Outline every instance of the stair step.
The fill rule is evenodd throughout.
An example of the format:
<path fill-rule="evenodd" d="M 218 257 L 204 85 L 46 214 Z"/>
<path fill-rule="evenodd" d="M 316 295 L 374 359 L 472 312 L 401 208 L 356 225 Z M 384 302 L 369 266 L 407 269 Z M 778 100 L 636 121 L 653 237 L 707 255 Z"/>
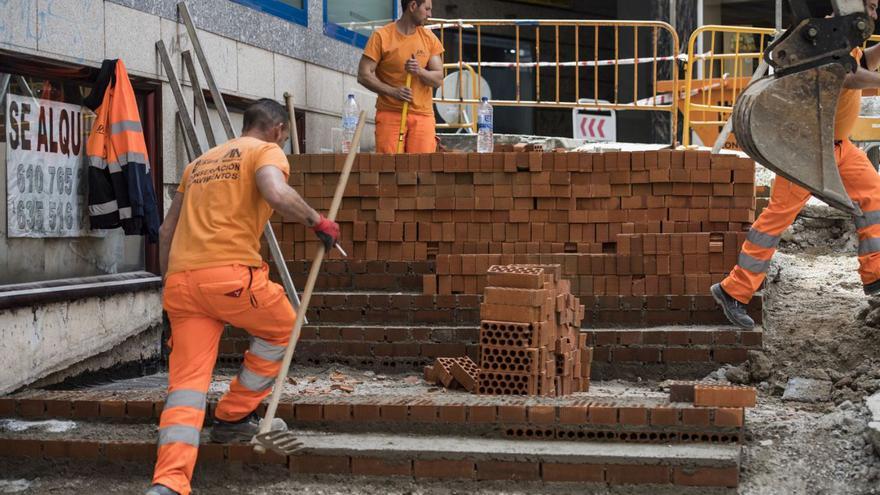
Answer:
<path fill-rule="evenodd" d="M 739 445 L 639 445 L 590 442 L 528 441 L 425 435 L 375 433 L 332 433 L 310 430 L 293 430 L 304 449 L 288 457 L 272 453 L 258 456 L 248 444 L 223 445 L 206 443 L 207 431 L 203 431 L 199 458 L 218 464 L 231 462 L 258 465 L 287 465 L 291 475 L 312 474 L 387 476 L 489 480 L 518 480 L 584 482 L 615 484 L 653 484 L 733 487 L 737 485 L 741 453 Z M 54 462 L 60 458 L 86 459 L 92 462 L 151 461 L 155 459 L 156 427 L 148 425 L 113 425 L 79 422 L 74 429 L 56 433 L 48 431 L 0 432 L 0 457 L 26 458 Z"/>

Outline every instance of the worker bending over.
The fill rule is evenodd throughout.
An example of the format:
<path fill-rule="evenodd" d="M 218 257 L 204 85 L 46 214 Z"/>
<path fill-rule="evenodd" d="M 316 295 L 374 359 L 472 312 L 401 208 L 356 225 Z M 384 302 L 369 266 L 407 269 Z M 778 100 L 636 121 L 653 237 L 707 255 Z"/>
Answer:
<path fill-rule="evenodd" d="M 432 0 L 401 0 L 403 13 L 400 19 L 376 30 L 369 39 L 360 62 L 358 72 L 358 83 L 378 94 L 376 121 L 376 152 L 381 153 L 396 153 L 397 149 L 404 101 L 409 103 L 404 140 L 404 152 L 409 153 L 427 153 L 436 151 L 435 121 L 432 98 L 432 90 L 442 85 L 443 73 L 441 54 L 445 51 L 435 35 L 423 26 L 430 17 L 432 9 Z M 411 89 L 406 86 L 407 73 L 412 76 Z"/>
<path fill-rule="evenodd" d="M 875 45 L 863 51 L 857 47 L 852 54 L 859 64 L 857 70 L 847 76 L 839 98 L 835 121 L 835 157 L 841 178 L 849 196 L 863 210 L 863 216 L 854 218 L 859 238 L 859 273 L 867 295 L 880 295 L 880 177 L 863 151 L 857 148 L 848 138 L 859 116 L 862 89 L 880 88 L 880 75 L 876 71 L 880 65 L 880 45 Z M 722 282 L 711 287 L 712 295 L 722 307 L 727 318 L 734 324 L 744 328 L 753 328 L 754 322 L 747 313 L 745 307 L 764 280 L 782 233 L 792 224 L 811 195 L 807 190 L 777 175 L 768 205 L 751 227 L 738 258 L 738 263 Z M 865 0 L 866 12 L 876 21 L 877 17 L 878 0 Z"/>
<path fill-rule="evenodd" d="M 274 210 L 313 229 L 329 251 L 339 236 L 339 226 L 313 210 L 288 183 L 289 163 L 281 147 L 289 137 L 287 111 L 275 101 L 265 99 L 252 104 L 244 113 L 242 136 L 209 150 L 185 168 L 182 180 L 160 231 L 160 265 L 165 277 L 163 306 L 169 316 L 171 328 L 168 394 L 159 424 L 158 458 L 149 495 L 189 494 L 205 412 L 206 398 L 225 323 L 244 329 L 253 337 L 240 370 L 215 408 L 211 440 L 217 442 L 249 442 L 258 432 L 260 419 L 254 411 L 268 394 L 279 371 L 296 315 L 282 287 L 268 279 L 268 268 L 260 256 L 260 235 Z M 272 430 L 286 429 L 283 419 L 274 419 Z"/>

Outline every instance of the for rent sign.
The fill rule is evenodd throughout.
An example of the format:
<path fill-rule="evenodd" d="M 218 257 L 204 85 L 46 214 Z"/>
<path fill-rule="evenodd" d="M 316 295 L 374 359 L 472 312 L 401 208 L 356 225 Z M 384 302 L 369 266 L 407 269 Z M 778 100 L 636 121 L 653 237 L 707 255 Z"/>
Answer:
<path fill-rule="evenodd" d="M 86 184 L 84 175 L 86 138 L 81 106 L 9 94 L 6 99 L 7 185 L 8 237 L 75 237 L 89 235 L 86 202 Z"/>

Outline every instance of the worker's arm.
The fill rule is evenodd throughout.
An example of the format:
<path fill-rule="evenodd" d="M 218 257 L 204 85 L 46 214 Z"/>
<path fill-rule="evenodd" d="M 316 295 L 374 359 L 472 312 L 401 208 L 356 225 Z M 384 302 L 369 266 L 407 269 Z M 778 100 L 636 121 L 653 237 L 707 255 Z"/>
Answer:
<path fill-rule="evenodd" d="M 178 191 L 173 198 L 172 203 L 166 216 L 159 230 L 159 246 L 160 268 L 160 275 L 165 276 L 168 265 L 168 259 L 173 238 L 179 218 L 184 194 Z"/>
<path fill-rule="evenodd" d="M 426 68 L 422 68 L 414 58 L 408 59 L 406 66 L 406 70 L 419 78 L 424 84 L 433 88 L 441 87 L 443 80 L 443 70 L 442 59 L 438 54 L 430 58 Z"/>
<path fill-rule="evenodd" d="M 358 83 L 370 90 L 378 94 L 388 96 L 403 101 L 412 102 L 412 89 L 403 87 L 396 88 L 381 81 L 376 74 L 377 62 L 366 56 L 362 56 L 358 70 Z"/>
<path fill-rule="evenodd" d="M 863 52 L 863 57 L 864 57 L 866 66 L 869 71 L 876 71 L 880 66 L 880 44 L 876 44 L 872 46 L 867 48 Z"/>
<path fill-rule="evenodd" d="M 851 89 L 863 89 L 880 88 L 880 73 L 859 67 L 855 73 L 848 74 L 844 82 L 844 88 Z"/>
<path fill-rule="evenodd" d="M 281 170 L 273 166 L 264 166 L 256 172 L 257 186 L 263 198 L 272 208 L 286 217 L 310 227 L 315 226 L 320 220 L 320 215 L 303 200 L 296 190 L 289 186 Z"/>

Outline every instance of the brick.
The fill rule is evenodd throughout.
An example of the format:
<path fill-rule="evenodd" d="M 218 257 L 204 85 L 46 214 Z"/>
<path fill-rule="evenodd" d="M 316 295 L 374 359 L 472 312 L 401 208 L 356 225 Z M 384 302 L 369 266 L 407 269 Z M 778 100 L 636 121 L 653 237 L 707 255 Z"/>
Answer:
<path fill-rule="evenodd" d="M 459 404 L 448 404 L 446 405 L 442 405 L 438 407 L 439 421 L 445 423 L 466 423 L 466 412 L 467 414 L 466 406 Z"/>
<path fill-rule="evenodd" d="M 715 348 L 713 352 L 714 361 L 718 363 L 732 363 L 737 364 L 742 363 L 748 360 L 748 350 L 743 348 Z"/>
<path fill-rule="evenodd" d="M 696 408 L 682 409 L 682 421 L 684 425 L 693 426 L 710 426 L 710 409 Z"/>
<path fill-rule="evenodd" d="M 491 461 L 478 461 L 476 464 L 476 478 L 479 480 L 498 480 L 521 481 L 535 481 L 540 480 L 540 464 L 527 462 Z"/>
<path fill-rule="evenodd" d="M 48 458 L 66 458 L 70 457 L 71 444 L 69 441 L 59 440 L 48 440 L 43 442 L 43 455 Z"/>
<path fill-rule="evenodd" d="M 291 473 L 310 474 L 351 474 L 351 459 L 346 456 L 316 456 L 312 454 L 290 456 L 289 467 Z"/>
<path fill-rule="evenodd" d="M 37 418 L 45 416 L 45 402 L 41 399 L 18 399 L 18 412 L 21 417 L 28 418 Z"/>
<path fill-rule="evenodd" d="M 670 402 L 694 402 L 694 396 L 695 382 L 687 382 L 681 381 L 679 382 L 672 382 L 669 384 L 670 392 Z"/>
<path fill-rule="evenodd" d="M 546 405 L 533 405 L 527 407 L 528 421 L 531 424 L 541 425 L 548 424 L 556 424 L 556 406 Z"/>
<path fill-rule="evenodd" d="M 473 479 L 475 476 L 475 463 L 471 461 L 461 460 L 417 460 L 413 460 L 413 475 L 417 478 L 458 479 Z"/>
<path fill-rule="evenodd" d="M 436 422 L 438 418 L 438 407 L 435 405 L 424 405 L 416 404 L 409 406 L 409 421 L 421 423 L 428 422 Z"/>
<path fill-rule="evenodd" d="M 740 332 L 741 340 L 742 345 L 750 347 L 761 347 L 763 343 L 763 332 L 759 331 L 744 331 Z"/>
<path fill-rule="evenodd" d="M 653 426 L 674 426 L 679 424 L 679 409 L 662 407 L 658 407 L 650 409 L 650 424 Z"/>
<path fill-rule="evenodd" d="M 706 362 L 710 361 L 710 353 L 709 349 L 685 348 L 668 348 L 663 350 L 662 355 L 663 361 L 667 363 L 682 362 Z"/>
<path fill-rule="evenodd" d="M 352 417 L 352 408 L 350 404 L 323 404 L 323 420 L 328 421 L 350 421 Z"/>
<path fill-rule="evenodd" d="M 387 459 L 368 457 L 353 457 L 351 460 L 351 473 L 355 475 L 380 476 L 412 476 L 412 460 Z"/>
<path fill-rule="evenodd" d="M 559 424 L 584 424 L 588 423 L 588 412 L 589 410 L 588 406 L 559 406 Z"/>
<path fill-rule="evenodd" d="M 545 463 L 542 464 L 542 473 L 544 482 L 605 482 L 605 470 L 603 465 L 575 464 Z"/>
<path fill-rule="evenodd" d="M 380 406 L 376 404 L 354 404 L 352 407 L 352 413 L 354 421 L 361 422 L 371 422 L 380 420 Z"/>
<path fill-rule="evenodd" d="M 69 449 L 71 458 L 87 460 L 96 460 L 101 458 L 101 445 L 97 442 L 86 441 L 82 442 L 72 442 Z"/>
<path fill-rule="evenodd" d="M 468 423 L 495 423 L 497 420 L 497 406 L 489 406 L 476 405 L 468 407 Z"/>
<path fill-rule="evenodd" d="M 125 417 L 126 409 L 126 405 L 125 401 L 117 400 L 104 400 L 99 402 L 99 413 L 102 418 L 121 418 Z"/>
<path fill-rule="evenodd" d="M 503 405 L 497 407 L 498 420 L 499 422 L 514 423 L 526 423 L 526 407 L 522 405 Z"/>
<path fill-rule="evenodd" d="M 619 423 L 625 425 L 648 425 L 648 409 L 641 407 L 619 407 Z"/>
<path fill-rule="evenodd" d="M 112 460 L 135 461 L 142 461 L 155 459 L 156 455 L 156 446 L 151 443 L 140 444 L 126 443 L 114 443 L 108 443 L 105 447 L 105 454 L 107 458 Z"/>
<path fill-rule="evenodd" d="M 719 386 L 701 385 L 699 384 L 695 386 L 695 393 L 694 404 L 698 406 L 731 407 L 754 407 L 756 402 L 756 389 L 753 387 Z"/>
<path fill-rule="evenodd" d="M 126 404 L 126 414 L 128 418 L 143 419 L 150 419 L 155 417 L 154 408 L 154 401 L 144 400 L 146 401 L 128 401 Z"/>
<path fill-rule="evenodd" d="M 207 443 L 199 446 L 198 456 L 198 460 L 202 462 L 219 462 L 221 463 L 225 461 L 225 446 L 221 444 Z"/>
<path fill-rule="evenodd" d="M 715 410 L 714 419 L 714 425 L 721 427 L 734 427 L 738 428 L 743 426 L 744 420 L 744 408 L 719 408 Z"/>
<path fill-rule="evenodd" d="M 738 486 L 739 469 L 735 467 L 720 468 L 706 467 L 683 468 L 681 467 L 675 467 L 673 475 L 673 483 L 677 485 L 690 486 L 709 486 L 734 488 Z"/>
<path fill-rule="evenodd" d="M 323 416 L 323 406 L 320 404 L 296 404 L 294 407 L 295 416 L 297 421 L 321 421 Z"/>
<path fill-rule="evenodd" d="M 670 483 L 670 468 L 667 466 L 635 465 L 608 465 L 606 468 L 606 479 L 608 483 L 613 485 L 626 484 L 666 484 Z"/>
<path fill-rule="evenodd" d="M 16 457 L 38 458 L 42 457 L 42 440 L 26 439 L 17 439 L 15 440 L 3 440 L 6 442 L 13 444 L 13 451 Z"/>
<path fill-rule="evenodd" d="M 618 411 L 617 407 L 605 405 L 589 405 L 589 424 L 596 424 L 613 425 L 618 424 Z"/>
<path fill-rule="evenodd" d="M 11 417 L 15 415 L 16 403 L 15 399 L 9 398 L 0 398 L 0 416 L 5 417 Z"/>
<path fill-rule="evenodd" d="M 408 406 L 401 404 L 388 404 L 380 406 L 380 416 L 383 421 L 392 422 L 406 422 L 408 415 Z"/>

